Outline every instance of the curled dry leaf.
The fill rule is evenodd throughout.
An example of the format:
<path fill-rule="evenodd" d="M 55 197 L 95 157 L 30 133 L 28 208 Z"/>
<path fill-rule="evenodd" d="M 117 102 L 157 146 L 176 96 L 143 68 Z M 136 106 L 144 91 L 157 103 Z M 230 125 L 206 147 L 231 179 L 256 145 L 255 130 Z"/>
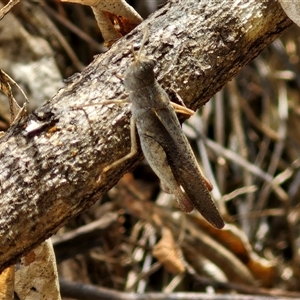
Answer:
<path fill-rule="evenodd" d="M 270 283 L 273 282 L 276 276 L 276 267 L 273 262 L 267 260 L 259 256 L 254 252 L 252 247 L 245 233 L 234 224 L 227 224 L 225 228 L 221 231 L 217 230 L 214 228 L 208 225 L 203 220 L 197 220 L 205 230 L 221 244 L 239 259 L 249 270 L 253 274 L 255 278 L 259 280 L 263 286 L 270 286 Z"/>
<path fill-rule="evenodd" d="M 265 287 L 271 287 L 277 275 L 277 273 L 274 262 L 269 261 L 263 258 L 258 256 L 253 250 L 250 254 L 249 259 L 247 265 L 253 275 L 259 280 L 261 285 Z"/>
<path fill-rule="evenodd" d="M 62 0 L 62 2 L 71 2 L 91 6 L 97 21 L 98 26 L 107 45 L 110 46 L 117 40 L 121 37 L 129 32 L 139 24 L 143 20 L 141 16 L 124 0 Z"/>
<path fill-rule="evenodd" d="M 180 252 L 178 248 L 175 243 L 171 230 L 167 228 L 163 228 L 162 233 L 162 237 L 160 241 L 153 247 L 152 253 L 155 258 L 160 262 L 161 262 L 165 269 L 171 273 L 175 274 L 179 274 L 185 272 L 185 268 L 182 261 Z"/>
<path fill-rule="evenodd" d="M 263 258 L 258 256 L 254 251 L 244 231 L 243 231 L 236 226 L 232 224 L 227 226 L 225 230 L 220 234 L 218 235 L 218 239 L 220 239 L 224 245 L 234 253 L 248 268 L 255 277 L 257 279 L 265 286 L 269 286 L 274 279 L 276 275 L 276 269 L 274 263 Z M 215 233 L 218 234 L 219 232 Z"/>
<path fill-rule="evenodd" d="M 280 3 L 283 9 L 291 20 L 299 26 L 300 26 L 300 4 L 299 0 L 279 0 Z"/>

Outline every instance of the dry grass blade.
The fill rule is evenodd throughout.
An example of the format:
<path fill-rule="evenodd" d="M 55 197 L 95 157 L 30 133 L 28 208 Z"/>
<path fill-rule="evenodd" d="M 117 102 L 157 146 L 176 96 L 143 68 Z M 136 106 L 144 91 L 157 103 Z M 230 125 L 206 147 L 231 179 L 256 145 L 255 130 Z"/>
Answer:
<path fill-rule="evenodd" d="M 12 8 L 21 1 L 19 0 L 10 0 L 5 6 L 0 9 L 0 20 L 8 13 L 9 13 Z"/>

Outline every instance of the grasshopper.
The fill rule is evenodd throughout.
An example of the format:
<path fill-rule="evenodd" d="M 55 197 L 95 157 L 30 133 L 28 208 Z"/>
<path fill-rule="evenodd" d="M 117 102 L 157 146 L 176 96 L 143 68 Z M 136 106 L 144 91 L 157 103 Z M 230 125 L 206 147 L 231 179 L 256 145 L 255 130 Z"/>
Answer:
<path fill-rule="evenodd" d="M 209 193 L 212 187 L 208 180 L 203 175 L 186 137 L 183 133 L 175 112 L 190 114 L 194 112 L 185 107 L 171 102 L 167 94 L 161 86 L 156 82 L 154 71 L 155 61 L 146 57 L 140 56 L 147 37 L 147 31 L 143 38 L 141 46 L 137 56 L 133 49 L 134 61 L 129 67 L 124 76 L 124 85 L 129 93 L 128 100 L 112 100 L 104 101 L 104 103 L 119 103 L 130 102 L 132 115 L 130 123 L 131 147 L 130 153 L 103 169 L 103 174 L 135 155 L 137 151 L 136 130 L 137 129 L 143 153 L 150 166 L 159 178 L 163 188 L 166 192 L 174 194 L 177 199 L 180 209 L 185 212 L 191 212 L 195 207 L 207 221 L 215 227 L 220 229 L 224 226 L 224 222 L 217 209 Z"/>

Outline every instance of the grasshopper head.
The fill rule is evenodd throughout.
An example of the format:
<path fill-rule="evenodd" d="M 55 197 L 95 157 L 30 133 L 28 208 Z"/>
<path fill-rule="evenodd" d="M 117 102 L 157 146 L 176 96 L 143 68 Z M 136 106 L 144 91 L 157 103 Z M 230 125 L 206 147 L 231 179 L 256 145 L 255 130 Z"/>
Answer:
<path fill-rule="evenodd" d="M 151 59 L 144 57 L 138 57 L 140 58 L 136 59 L 128 69 L 125 74 L 124 79 L 124 84 L 127 89 L 131 91 L 137 90 L 150 85 L 155 81 L 155 77 L 154 72 L 153 70 L 155 65 L 155 61 Z"/>

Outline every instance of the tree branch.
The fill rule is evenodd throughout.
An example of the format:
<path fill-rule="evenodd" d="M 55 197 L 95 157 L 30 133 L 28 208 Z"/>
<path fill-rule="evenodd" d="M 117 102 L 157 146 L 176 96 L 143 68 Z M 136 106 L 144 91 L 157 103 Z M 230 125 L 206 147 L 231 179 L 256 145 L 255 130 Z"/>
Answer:
<path fill-rule="evenodd" d="M 175 89 L 184 100 L 187 106 L 195 109 L 204 104 L 250 61 L 292 24 L 276 1 L 268 0 L 197 1 L 193 0 L 172 0 L 117 43 L 107 53 L 100 55 L 80 74 L 75 74 L 61 90 L 48 102 L 28 117 L 26 121 L 13 126 L 0 141 L 0 159 L 2 168 L 0 176 L 1 194 L 0 212 L 0 271 L 15 262 L 17 258 L 54 233 L 70 219 L 92 205 L 101 195 L 112 187 L 124 173 L 131 169 L 136 162 L 142 159 L 141 153 L 107 176 L 99 178 L 102 169 L 130 151 L 129 126 L 130 111 L 127 105 L 99 105 L 77 108 L 88 103 L 99 103 L 101 100 L 127 98 L 122 82 L 116 74 L 123 74 L 132 61 L 130 45 L 139 46 L 145 27 L 149 27 L 149 41 L 143 53 L 157 60 L 155 72 L 159 81 L 167 91 Z"/>

